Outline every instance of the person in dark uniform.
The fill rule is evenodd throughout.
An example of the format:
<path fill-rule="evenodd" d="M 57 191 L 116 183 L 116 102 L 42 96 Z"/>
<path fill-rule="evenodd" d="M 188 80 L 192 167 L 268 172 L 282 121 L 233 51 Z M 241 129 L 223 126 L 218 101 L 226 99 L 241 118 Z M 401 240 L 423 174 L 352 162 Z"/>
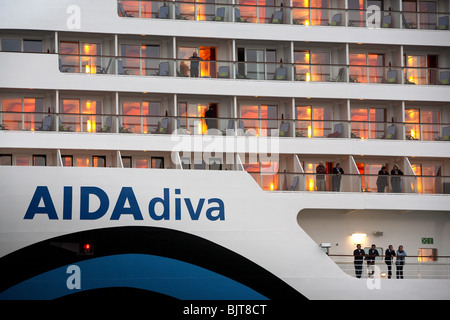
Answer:
<path fill-rule="evenodd" d="M 388 187 L 388 178 L 385 176 L 390 174 L 387 171 L 386 166 L 382 166 L 381 170 L 378 172 L 378 176 L 377 181 L 376 183 L 378 188 L 378 192 L 384 192 L 386 187 L 387 185 Z"/>
<path fill-rule="evenodd" d="M 192 56 L 189 58 L 191 60 L 190 67 L 190 73 L 191 77 L 199 77 L 199 67 L 201 58 L 199 57 L 198 56 L 197 52 L 194 51 Z"/>
<path fill-rule="evenodd" d="M 365 254 L 364 250 L 361 249 L 361 245 L 359 244 L 357 244 L 357 249 L 355 249 L 353 253 L 354 259 L 355 273 L 357 278 L 361 278 L 363 263 L 364 258 Z"/>
<path fill-rule="evenodd" d="M 367 256 L 366 257 L 367 264 L 368 268 L 368 277 L 372 277 L 375 271 L 374 270 L 375 260 L 378 255 L 379 257 L 379 253 L 377 249 L 375 244 L 372 244 L 371 248 L 370 248 Z"/>
<path fill-rule="evenodd" d="M 387 250 L 386 248 L 385 255 L 385 262 L 388 268 L 388 279 L 391 279 L 392 273 L 392 265 L 393 257 L 395 257 L 395 250 L 393 250 L 393 246 L 391 245 L 390 244 Z"/>
<path fill-rule="evenodd" d="M 213 119 L 216 118 L 215 113 L 215 112 L 212 106 L 210 106 L 208 110 L 205 113 L 205 121 L 208 128 L 208 129 L 212 129 L 213 128 L 217 129 L 217 120 Z"/>
<path fill-rule="evenodd" d="M 332 178 L 332 183 L 333 191 L 340 191 L 341 181 L 342 176 L 344 173 L 343 169 L 341 167 L 340 163 L 338 163 L 337 163 L 335 168 L 334 166 L 332 173 L 334 174 Z"/>
<path fill-rule="evenodd" d="M 401 177 L 398 176 L 404 175 L 402 171 L 399 169 L 397 164 L 395 164 L 393 169 L 391 171 L 391 182 L 392 192 L 396 193 L 400 193 L 402 189 L 402 182 Z"/>

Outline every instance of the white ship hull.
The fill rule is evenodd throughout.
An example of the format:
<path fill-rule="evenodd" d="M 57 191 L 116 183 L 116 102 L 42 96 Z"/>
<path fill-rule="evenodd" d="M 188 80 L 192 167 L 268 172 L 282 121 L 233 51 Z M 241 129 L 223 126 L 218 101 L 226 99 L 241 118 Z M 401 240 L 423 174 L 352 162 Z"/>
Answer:
<path fill-rule="evenodd" d="M 398 209 L 394 202 L 389 201 L 388 196 L 374 194 L 358 196 L 339 194 L 318 195 L 292 192 L 270 193 L 261 191 L 252 178 L 243 172 L 180 172 L 168 170 L 130 170 L 83 168 L 11 168 L 1 168 L 1 200 L 2 206 L 0 239 L 1 243 L 1 259 L 4 263 L 12 253 L 17 252 L 40 242 L 54 242 L 60 237 L 76 233 L 97 230 L 103 231 L 123 227 L 148 227 L 151 234 L 153 228 L 181 232 L 218 245 L 249 260 L 297 292 L 298 298 L 321 299 L 450 299 L 450 280 L 402 279 L 357 279 L 345 273 L 335 264 L 297 223 L 297 215 L 304 208 L 325 209 L 329 208 L 362 209 L 380 208 L 379 201 L 383 200 L 383 209 Z M 63 269 L 80 263 L 81 287 L 68 289 L 66 281 L 72 273 L 65 274 L 61 279 L 48 279 L 39 283 L 39 274 L 34 276 L 35 283 L 30 286 L 43 292 L 20 291 L 27 285 L 17 283 L 1 293 L 2 299 L 27 297 L 41 299 L 47 286 L 65 287 L 61 295 L 69 295 L 88 288 L 93 289 L 94 283 L 99 282 L 99 287 L 113 285 L 114 277 L 107 279 L 83 278 L 84 273 L 89 274 L 89 268 L 96 268 L 95 262 L 103 248 L 93 240 L 92 245 L 95 250 L 93 254 L 84 256 L 83 261 L 74 261 L 70 264 L 58 266 Z M 104 191 L 108 199 L 91 194 L 83 196 L 89 207 L 80 208 L 80 190 L 84 187 L 96 187 Z M 449 205 L 447 197 L 431 197 L 433 202 L 444 211 Z M 207 204 L 209 199 L 222 199 L 224 209 L 206 214 L 208 208 L 214 207 L 219 208 L 216 203 Z M 35 195 L 38 186 L 47 188 L 52 201 L 44 194 Z M 403 204 L 401 208 L 411 207 L 417 209 L 419 205 L 405 196 L 408 205 Z M 122 188 L 127 188 L 127 202 L 118 201 Z M 162 285 L 159 289 L 164 295 L 174 279 L 166 280 L 166 286 Z M 93 215 L 103 207 L 101 216 L 89 221 L 87 213 Z M 157 204 L 149 205 L 155 197 L 167 202 Z M 131 243 L 126 254 L 133 254 L 136 250 Z M 189 210 L 184 199 L 190 199 L 193 210 Z M 73 194 L 64 193 L 64 187 L 70 187 Z M 40 201 L 37 207 L 31 200 L 34 196 Z M 134 278 L 129 273 L 115 277 Z M 145 275 L 151 280 L 156 276 L 150 272 Z M 205 199 L 204 206 L 199 208 L 200 199 Z M 205 279 L 197 278 L 193 283 L 201 283 Z M 259 292 L 261 299 L 270 298 Z M 30 261 L 20 261 L 30 267 Z M 222 292 L 217 286 L 212 292 Z M 180 189 L 180 195 L 175 194 L 175 189 Z M 25 281 L 33 283 L 32 276 Z M 175 199 L 181 199 L 178 206 Z M 10 278 L 12 270 L 6 273 Z M 164 195 L 165 188 L 170 191 Z M 158 216 L 161 220 L 152 219 Z M 181 275 L 173 274 L 175 278 Z"/>

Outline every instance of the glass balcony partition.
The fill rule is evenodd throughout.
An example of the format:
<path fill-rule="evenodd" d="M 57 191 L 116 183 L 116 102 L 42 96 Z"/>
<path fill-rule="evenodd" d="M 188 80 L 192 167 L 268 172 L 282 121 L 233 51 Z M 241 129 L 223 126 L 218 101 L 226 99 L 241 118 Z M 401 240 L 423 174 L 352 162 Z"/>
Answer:
<path fill-rule="evenodd" d="M 146 76 L 167 76 L 230 79 L 303 81 L 308 82 L 342 82 L 376 84 L 450 85 L 450 68 L 439 68 L 417 67 L 415 62 L 407 63 L 406 67 L 384 66 L 382 60 L 375 58 L 372 63 L 369 56 L 369 61 L 365 62 L 367 56 L 362 54 L 363 59 L 355 58 L 360 54 L 350 54 L 351 58 L 350 65 L 323 63 L 329 60 L 328 53 L 304 53 L 295 52 L 294 56 L 296 61 L 292 63 L 283 61 L 277 62 L 272 58 L 270 62 L 264 61 L 258 50 L 249 50 L 247 61 L 210 60 L 201 58 L 193 59 L 192 57 L 180 59 L 125 56 L 92 56 L 59 54 L 59 70 L 63 73 L 108 74 Z M 298 56 L 302 53 L 303 57 Z"/>
<path fill-rule="evenodd" d="M 382 194 L 391 193 L 413 194 L 417 193 L 428 194 L 450 194 L 450 176 L 424 176 L 420 175 L 382 176 L 375 174 L 345 174 L 341 175 L 329 174 L 304 173 L 284 172 L 267 172 L 258 170 L 258 165 L 246 165 L 244 169 L 251 175 L 264 191 L 295 191 L 318 192 L 359 192 Z M 382 186 L 380 178 L 385 182 Z"/>
<path fill-rule="evenodd" d="M 0 130 L 80 132 L 137 133 L 143 134 L 156 133 L 169 134 L 178 129 L 178 134 L 203 134 L 269 137 L 322 138 L 348 138 L 372 140 L 376 139 L 437 141 L 446 142 L 450 141 L 450 123 L 439 122 L 440 114 L 438 110 L 424 110 L 409 108 L 405 110 L 405 123 L 380 121 L 384 116 L 384 109 L 351 109 L 351 121 L 332 119 L 329 107 L 296 106 L 296 119 L 279 119 L 276 105 L 244 105 L 240 107 L 241 117 L 237 118 L 227 117 L 206 118 L 205 113 L 207 105 L 196 104 L 188 106 L 176 116 L 162 116 L 160 102 L 144 101 L 122 101 L 120 115 L 102 113 L 102 101 L 79 99 L 63 99 L 60 103 L 60 113 L 42 111 L 44 103 L 42 98 L 1 98 Z"/>
<path fill-rule="evenodd" d="M 288 24 L 308 26 L 344 26 L 366 28 L 390 28 L 436 30 L 449 30 L 449 22 L 450 12 L 438 11 L 437 3 L 432 1 L 403 2 L 403 11 L 397 11 L 386 7 L 379 1 L 348 0 L 348 9 L 331 6 L 330 0 L 293 0 L 292 7 L 287 4 L 281 5 L 274 0 L 239 0 L 233 3 L 225 1 L 203 0 L 179 1 L 127 0 L 118 0 L 118 16 L 127 18 L 170 19 L 200 21 L 275 24 Z"/>

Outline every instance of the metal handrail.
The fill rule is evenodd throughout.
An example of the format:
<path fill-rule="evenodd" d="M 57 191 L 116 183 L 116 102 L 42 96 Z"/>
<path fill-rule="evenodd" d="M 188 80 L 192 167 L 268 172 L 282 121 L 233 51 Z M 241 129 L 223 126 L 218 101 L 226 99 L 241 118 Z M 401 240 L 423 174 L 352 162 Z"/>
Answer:
<path fill-rule="evenodd" d="M 376 121 L 347 120 L 335 119 L 326 120 L 308 119 L 298 119 L 276 118 L 256 118 L 234 117 L 222 117 L 218 116 L 210 119 L 225 120 L 233 120 L 256 121 L 273 121 L 296 122 L 313 122 L 322 123 L 320 122 L 331 123 L 340 122 L 349 124 L 356 123 L 384 124 L 387 125 L 422 125 L 424 126 L 429 125 L 450 126 L 450 123 L 434 123 L 412 122 L 398 122 Z M 0 110 L 0 114 L 8 114 L 29 115 L 36 114 L 41 115 L 64 116 L 81 116 L 124 117 L 147 118 L 164 118 L 202 120 L 208 119 L 209 118 L 202 117 L 174 115 L 133 115 L 109 113 L 73 113 L 37 111 L 30 112 L 14 111 L 6 111 Z"/>
<path fill-rule="evenodd" d="M 150 0 L 123 0 L 124 1 L 129 1 L 136 2 L 134 1 L 145 2 L 152 2 L 168 4 L 185 4 L 208 5 L 222 6 L 237 7 L 245 7 L 268 8 L 291 9 L 318 10 L 333 10 L 365 12 L 371 12 L 371 10 L 367 10 L 366 8 L 360 9 L 343 8 L 335 7 L 328 7 L 324 8 L 320 7 L 291 6 L 288 4 L 280 6 L 278 5 L 271 5 L 249 4 L 242 4 L 236 3 L 232 4 L 223 2 L 208 3 L 204 3 L 193 1 L 172 1 Z M 389 10 L 380 10 L 384 12 L 397 13 L 404 13 L 427 14 L 450 14 L 450 12 L 425 12 L 398 10 Z M 122 2 L 122 0 L 117 0 L 118 2 Z"/>

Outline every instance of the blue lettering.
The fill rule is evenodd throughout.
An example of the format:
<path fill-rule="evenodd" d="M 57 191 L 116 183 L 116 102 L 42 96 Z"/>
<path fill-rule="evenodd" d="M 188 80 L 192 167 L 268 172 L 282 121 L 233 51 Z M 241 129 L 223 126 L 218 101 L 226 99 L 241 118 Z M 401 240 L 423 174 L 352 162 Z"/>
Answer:
<path fill-rule="evenodd" d="M 109 200 L 107 194 L 101 189 L 97 187 L 81 187 L 80 204 L 80 220 L 93 220 L 101 218 L 107 211 L 109 207 Z M 99 208 L 95 211 L 89 213 L 89 199 L 91 194 L 97 196 L 100 202 Z"/>
<path fill-rule="evenodd" d="M 57 220 L 58 218 L 52 199 L 49 192 L 48 187 L 44 186 L 38 186 L 36 189 L 32 199 L 26 212 L 24 219 L 33 219 L 36 214 L 47 214 L 50 220 Z M 44 206 L 42 207 L 38 207 L 42 199 Z"/>
<path fill-rule="evenodd" d="M 184 198 L 187 208 L 192 220 L 198 220 L 205 200 L 204 198 L 199 199 L 199 202 L 197 208 L 194 213 L 192 204 L 190 199 L 188 198 Z"/>
<path fill-rule="evenodd" d="M 162 198 L 156 197 L 151 200 L 149 204 L 149 214 L 152 219 L 157 220 L 168 220 L 170 219 L 170 215 L 169 190 L 168 188 L 164 188 L 164 198 Z M 162 203 L 163 207 L 163 211 L 161 215 L 158 215 L 155 211 L 155 206 L 157 202 Z"/>
<path fill-rule="evenodd" d="M 169 188 L 163 188 L 163 197 L 155 197 L 150 199 L 148 206 L 148 210 L 150 218 L 157 221 L 174 219 L 181 220 L 182 214 L 189 214 L 189 218 L 194 221 L 198 221 L 202 215 L 204 207 L 207 213 L 203 213 L 206 219 L 212 221 L 225 220 L 225 206 L 223 201 L 218 198 L 211 198 L 207 200 L 207 206 L 205 198 L 200 198 L 196 206 L 192 202 L 191 198 L 181 198 L 181 189 L 174 189 L 174 203 L 171 197 L 171 193 Z M 80 205 L 79 220 L 96 220 L 105 216 L 109 209 L 110 201 L 106 192 L 102 188 L 91 186 L 80 186 Z M 47 186 L 37 186 L 33 196 L 23 219 L 32 220 L 36 214 L 46 214 L 49 220 L 58 220 L 58 216 L 51 196 Z M 144 220 L 140 207 L 132 187 L 122 187 L 121 190 L 111 214 L 110 220 L 119 220 L 122 215 L 132 215 L 134 220 Z M 73 220 L 73 187 L 69 186 L 63 186 L 62 213 L 62 220 Z M 92 210 L 95 205 L 98 201 L 98 209 Z M 174 205 L 174 212 L 169 209 Z"/>
<path fill-rule="evenodd" d="M 206 212 L 206 216 L 209 220 L 213 221 L 218 220 L 225 220 L 225 208 L 224 204 L 222 200 L 218 198 L 212 198 L 208 200 L 208 204 L 210 204 L 213 202 L 217 203 L 218 205 L 218 207 L 212 207 L 208 208 Z M 217 215 L 215 216 L 211 213 L 214 211 L 218 211 Z"/>
<path fill-rule="evenodd" d="M 132 214 L 135 220 L 143 220 L 143 218 L 140 209 L 133 191 L 131 187 L 123 187 L 117 201 L 110 219 L 113 220 L 118 220 L 122 214 Z M 128 198 L 129 208 L 125 208 L 125 203 Z"/>
<path fill-rule="evenodd" d="M 63 203 L 63 219 L 66 220 L 71 220 L 72 218 L 72 187 L 65 186 L 64 188 Z"/>

